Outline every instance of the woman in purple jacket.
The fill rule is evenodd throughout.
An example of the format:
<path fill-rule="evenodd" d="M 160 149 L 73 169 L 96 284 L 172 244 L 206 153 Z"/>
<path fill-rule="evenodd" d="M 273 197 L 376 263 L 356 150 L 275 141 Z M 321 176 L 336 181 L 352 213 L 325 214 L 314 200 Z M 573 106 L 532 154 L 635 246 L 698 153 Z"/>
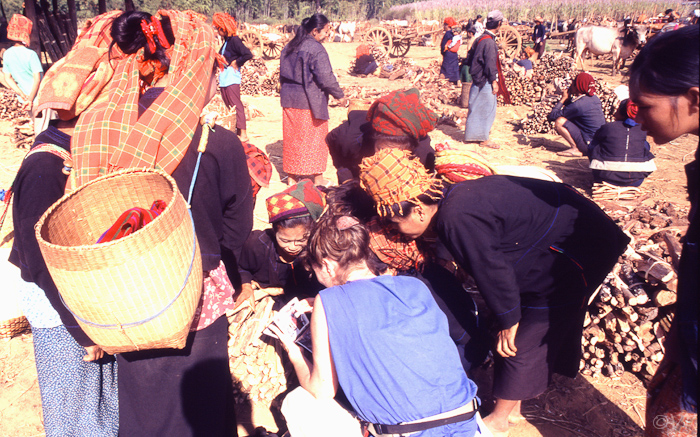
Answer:
<path fill-rule="evenodd" d="M 325 170 L 328 154 L 325 138 L 328 133 L 328 94 L 339 100 L 345 96 L 333 73 L 328 54 L 321 43 L 327 38 L 330 30 L 330 23 L 323 14 L 315 14 L 303 20 L 294 37 L 282 51 L 280 62 L 280 94 L 283 111 L 283 169 L 288 175 L 288 184 L 292 185 L 304 178 L 309 178 L 317 185 L 323 183 L 322 174 Z"/>

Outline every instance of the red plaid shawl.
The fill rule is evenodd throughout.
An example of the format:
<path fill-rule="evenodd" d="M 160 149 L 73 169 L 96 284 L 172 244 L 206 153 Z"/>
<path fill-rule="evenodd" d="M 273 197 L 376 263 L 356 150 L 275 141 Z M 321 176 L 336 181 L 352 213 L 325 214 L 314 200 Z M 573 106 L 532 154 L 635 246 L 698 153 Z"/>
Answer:
<path fill-rule="evenodd" d="M 207 85 L 216 59 L 213 28 L 205 23 L 202 16 L 191 11 L 161 11 L 157 14 L 170 17 L 176 41 L 173 51 L 169 73 L 169 83 L 164 91 L 139 119 L 138 114 L 138 100 L 140 96 L 139 73 L 137 62 L 138 53 L 111 60 L 115 67 L 112 79 L 96 102 L 80 116 L 71 143 L 79 186 L 109 172 L 132 167 L 144 167 L 159 168 L 171 174 L 183 157 L 196 129 L 208 89 Z"/>

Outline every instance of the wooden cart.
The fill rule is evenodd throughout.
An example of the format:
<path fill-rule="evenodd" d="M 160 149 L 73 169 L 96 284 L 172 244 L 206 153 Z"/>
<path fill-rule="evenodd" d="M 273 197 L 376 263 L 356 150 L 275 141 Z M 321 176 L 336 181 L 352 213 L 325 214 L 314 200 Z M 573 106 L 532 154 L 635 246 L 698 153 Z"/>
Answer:
<path fill-rule="evenodd" d="M 506 57 L 510 59 L 519 58 L 522 47 L 522 35 L 515 27 L 508 25 L 501 25 L 496 34 L 501 51 L 502 50 Z"/>
<path fill-rule="evenodd" d="M 262 57 L 266 59 L 278 59 L 287 41 L 287 37 L 274 32 L 266 33 L 261 33 L 255 29 L 249 29 L 244 31 L 239 35 L 242 41 L 248 48 L 253 53 L 254 57 Z"/>
<path fill-rule="evenodd" d="M 441 29 L 426 31 L 420 31 L 416 27 L 390 26 L 376 26 L 368 30 L 363 39 L 364 42 L 383 48 L 391 57 L 402 57 L 407 54 L 412 44 L 418 44 L 427 36 L 431 36 L 444 31 Z"/>

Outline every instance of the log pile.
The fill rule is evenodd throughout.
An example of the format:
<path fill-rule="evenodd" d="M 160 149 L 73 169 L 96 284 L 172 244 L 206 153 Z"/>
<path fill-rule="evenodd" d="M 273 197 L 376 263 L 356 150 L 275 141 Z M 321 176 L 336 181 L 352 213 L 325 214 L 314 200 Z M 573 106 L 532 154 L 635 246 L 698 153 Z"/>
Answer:
<path fill-rule="evenodd" d="M 665 353 L 664 342 L 675 313 L 678 262 L 681 249 L 680 238 L 688 223 L 685 211 L 681 211 L 672 203 L 655 202 L 651 205 L 643 203 L 631 211 L 611 202 L 603 202 L 603 207 L 610 206 L 615 209 L 608 212 L 628 234 L 633 239 L 625 253 L 601 286 L 589 306 L 584 325 L 580 370 L 584 375 L 618 378 L 627 370 L 648 381 L 654 374 Z"/>
<path fill-rule="evenodd" d="M 262 59 L 258 58 L 254 58 L 245 63 L 241 70 L 242 77 L 241 90 L 241 95 L 248 95 L 279 96 L 279 66 L 274 70 L 270 70 Z"/>
<path fill-rule="evenodd" d="M 29 116 L 28 111 L 22 109 L 17 97 L 16 93 L 5 88 L 0 88 L 0 119 L 12 121 L 13 131 L 11 135 L 13 144 L 18 148 L 30 148 L 34 139 L 34 131 L 33 124 Z"/>
<path fill-rule="evenodd" d="M 534 105 L 532 111 L 525 119 L 521 120 L 521 130 L 526 135 L 554 132 L 554 123 L 547 120 L 547 117 L 555 105 L 559 102 L 561 95 L 561 90 L 568 88 L 571 82 L 571 78 L 559 85 L 556 93 L 544 96 L 540 102 Z M 612 89 L 606 82 L 596 79 L 597 90 L 596 94 L 601 100 L 604 115 L 607 122 L 613 121 L 615 112 L 620 103 L 619 99 Z"/>

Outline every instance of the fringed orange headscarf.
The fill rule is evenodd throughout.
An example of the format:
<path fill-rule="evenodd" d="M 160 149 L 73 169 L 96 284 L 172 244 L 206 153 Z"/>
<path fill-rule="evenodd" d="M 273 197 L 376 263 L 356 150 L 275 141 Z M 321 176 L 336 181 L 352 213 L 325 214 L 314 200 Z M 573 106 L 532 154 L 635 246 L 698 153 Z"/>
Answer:
<path fill-rule="evenodd" d="M 184 156 L 198 125 L 209 87 L 205 85 L 211 76 L 215 62 L 221 62 L 214 46 L 214 35 L 212 27 L 205 24 L 205 17 L 190 11 L 172 11 L 160 10 L 157 15 L 170 17 L 175 40 L 172 50 L 168 84 L 162 93 L 142 115 L 138 118 L 138 102 L 141 90 L 138 58 L 142 51 L 127 56 L 123 54 L 112 57 L 111 63 L 114 67 L 114 73 L 90 107 L 80 115 L 71 144 L 78 185 L 84 184 L 100 176 L 123 168 L 138 167 L 159 168 L 171 174 Z M 109 26 L 102 26 L 102 30 L 106 29 L 109 35 Z M 98 64 L 97 71 L 104 66 Z"/>
<path fill-rule="evenodd" d="M 228 37 L 237 35 L 237 22 L 232 16 L 224 12 L 214 13 L 213 20 L 213 26 L 223 29 Z"/>
<path fill-rule="evenodd" d="M 371 54 L 370 49 L 370 47 L 366 44 L 360 44 L 356 49 L 356 59 L 358 59 L 362 56 Z"/>
<path fill-rule="evenodd" d="M 28 18 L 19 14 L 14 14 L 8 24 L 7 31 L 7 38 L 11 40 L 20 42 L 26 46 L 30 45 L 30 37 L 33 25 L 32 21 Z"/>

